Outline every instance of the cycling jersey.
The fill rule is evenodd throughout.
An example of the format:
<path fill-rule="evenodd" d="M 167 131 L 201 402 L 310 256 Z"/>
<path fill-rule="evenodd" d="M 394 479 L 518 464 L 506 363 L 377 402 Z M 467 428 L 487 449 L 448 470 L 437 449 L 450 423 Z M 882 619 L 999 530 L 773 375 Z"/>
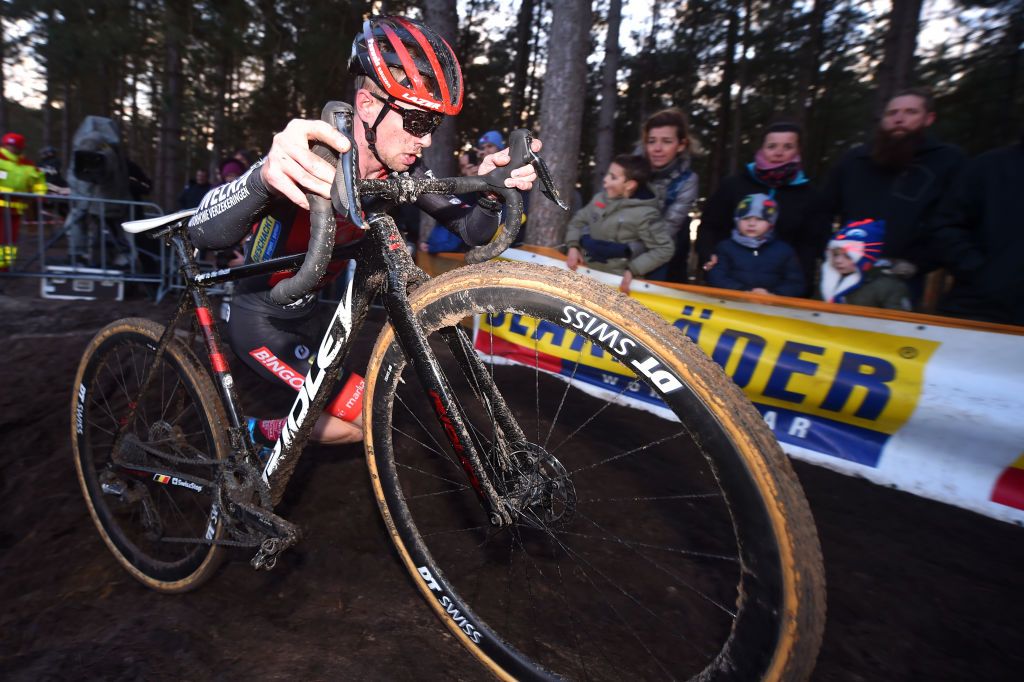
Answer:
<path fill-rule="evenodd" d="M 269 291 L 277 282 L 292 276 L 293 272 L 278 272 L 268 276 L 246 278 L 237 282 L 230 308 L 227 337 L 229 345 L 248 367 L 268 382 L 298 390 L 314 358 L 310 349 L 317 349 L 330 317 L 317 313 L 313 295 L 285 307 L 269 301 Z M 219 249 L 234 246 L 251 233 L 245 248 L 246 264 L 306 251 L 310 237 L 309 212 L 297 206 L 285 197 L 272 195 L 261 176 L 262 159 L 235 181 L 212 189 L 203 199 L 189 225 L 189 233 L 194 246 L 203 249 Z M 454 195 L 422 195 L 415 205 L 473 245 L 487 243 L 497 229 L 500 215 L 481 206 L 471 207 Z M 340 418 L 352 419 L 357 415 L 343 405 L 346 385 L 351 389 L 354 373 L 346 369 L 328 405 L 328 412 Z M 350 222 L 338 217 L 335 244 L 345 244 L 359 238 L 363 232 Z M 345 261 L 331 261 L 320 287 L 333 280 L 344 269 Z M 412 176 L 421 177 L 433 174 L 418 160 L 409 171 Z M 376 212 L 386 210 L 389 206 L 377 202 L 363 207 Z"/>

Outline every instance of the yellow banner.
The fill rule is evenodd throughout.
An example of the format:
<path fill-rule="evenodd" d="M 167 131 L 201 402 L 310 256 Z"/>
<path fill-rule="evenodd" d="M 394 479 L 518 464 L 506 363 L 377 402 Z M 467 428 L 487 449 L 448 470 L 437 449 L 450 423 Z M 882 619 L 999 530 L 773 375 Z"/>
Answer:
<path fill-rule="evenodd" d="M 940 343 L 923 339 L 830 326 L 783 317 L 740 310 L 725 305 L 690 303 L 684 298 L 638 293 L 631 295 L 688 335 L 705 353 L 722 366 L 755 404 L 819 417 L 887 435 L 895 433 L 911 416 L 921 394 L 925 365 Z M 628 374 L 611 355 L 570 331 L 547 325 L 538 330 L 536 319 L 507 315 L 494 320 L 496 336 L 518 345 L 526 345 L 552 357 L 620 375 Z M 600 320 L 587 333 L 601 339 Z"/>

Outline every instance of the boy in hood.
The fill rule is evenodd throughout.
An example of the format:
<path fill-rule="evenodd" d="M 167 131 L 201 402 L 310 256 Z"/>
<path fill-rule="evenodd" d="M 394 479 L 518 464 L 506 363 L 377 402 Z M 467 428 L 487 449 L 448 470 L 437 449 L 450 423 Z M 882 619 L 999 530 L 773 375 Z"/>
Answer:
<path fill-rule="evenodd" d="M 620 155 L 611 163 L 603 180 L 603 191 L 597 194 L 588 205 L 574 215 L 568 225 L 566 238 L 567 248 L 567 266 L 574 271 L 585 260 L 587 265 L 594 269 L 622 275 L 621 291 L 628 292 L 633 277 L 642 277 L 669 261 L 674 253 L 673 240 L 664 226 L 658 199 L 646 184 L 650 171 L 649 162 L 642 156 Z"/>
<path fill-rule="evenodd" d="M 850 304 L 900 310 L 911 310 L 909 291 L 904 282 L 885 271 L 888 261 L 879 259 L 884 247 L 884 221 L 868 219 L 851 223 L 837 232 L 828 244 L 822 266 L 821 287 L 822 299 L 828 302 Z"/>
<path fill-rule="evenodd" d="M 777 202 L 767 195 L 761 193 L 744 196 L 737 205 L 734 215 L 734 226 L 731 238 L 720 242 L 715 251 L 717 259 L 707 274 L 707 281 L 711 286 L 763 294 L 773 294 L 787 296 L 801 296 L 804 290 L 804 277 L 797 254 L 791 246 L 774 238 L 774 227 L 779 215 Z"/>

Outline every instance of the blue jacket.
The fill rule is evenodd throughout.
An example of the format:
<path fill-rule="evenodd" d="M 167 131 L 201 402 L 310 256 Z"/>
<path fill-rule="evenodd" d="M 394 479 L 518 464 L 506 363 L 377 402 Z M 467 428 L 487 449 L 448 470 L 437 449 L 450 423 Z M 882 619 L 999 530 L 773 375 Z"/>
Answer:
<path fill-rule="evenodd" d="M 798 297 L 804 293 L 805 287 L 803 272 L 795 250 L 784 242 L 773 239 L 757 248 L 749 248 L 730 239 L 719 242 L 715 251 L 719 261 L 707 274 L 707 281 L 711 286 L 744 291 L 761 288 L 778 295 Z"/>

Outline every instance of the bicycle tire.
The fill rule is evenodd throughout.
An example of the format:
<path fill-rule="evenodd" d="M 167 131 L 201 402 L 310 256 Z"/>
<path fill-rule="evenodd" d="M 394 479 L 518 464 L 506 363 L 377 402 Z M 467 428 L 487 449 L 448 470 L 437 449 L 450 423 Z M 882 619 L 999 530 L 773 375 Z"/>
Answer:
<path fill-rule="evenodd" d="M 194 590 L 211 576 L 223 559 L 223 547 L 194 540 L 220 540 L 223 528 L 212 494 L 190 478 L 212 479 L 215 467 L 212 462 L 225 459 L 229 449 L 222 427 L 226 422 L 221 403 L 208 374 L 191 350 L 174 338 L 168 345 L 145 395 L 138 395 L 146 366 L 151 366 L 164 326 L 146 319 L 128 318 L 114 322 L 98 332 L 86 348 L 76 374 L 71 409 L 71 436 L 78 479 L 95 527 L 116 559 L 131 575 L 149 588 L 169 594 Z M 142 447 L 168 449 L 192 462 L 165 463 Z M 133 406 L 136 417 L 119 442 L 115 440 Z M 118 452 L 138 470 L 113 461 L 115 442 L 120 443 Z M 162 467 L 177 472 L 182 478 L 155 474 L 147 469 Z"/>
<path fill-rule="evenodd" d="M 820 646 L 825 614 L 823 565 L 813 518 L 791 466 L 758 412 L 720 368 L 679 331 L 632 299 L 570 272 L 521 263 L 490 263 L 456 269 L 424 284 L 411 295 L 411 304 L 436 353 L 446 349 L 434 332 L 482 312 L 494 326 L 518 324 L 534 342 L 532 367 L 488 364 L 495 383 L 511 380 L 514 390 L 501 392 L 514 412 L 536 412 L 521 420 L 525 434 L 537 434 L 529 448 L 550 480 L 569 482 L 549 487 L 543 524 L 531 506 L 506 530 L 491 529 L 389 325 L 381 331 L 366 374 L 365 445 L 372 486 L 391 539 L 416 586 L 453 635 L 496 676 L 507 679 L 589 678 L 593 679 L 656 678 L 716 680 L 797 680 L 809 678 Z M 633 373 L 673 409 L 678 424 L 618 404 L 618 396 L 603 402 L 567 387 L 583 381 L 542 354 L 538 338 L 583 339 L 582 319 L 600 321 L 578 352 L 600 346 L 617 359 L 617 372 L 638 360 L 656 380 Z M 474 427 L 474 440 L 487 447 L 503 437 L 487 424 L 490 409 L 474 397 L 473 379 L 460 379 L 443 353 L 438 362 Z M 492 357 L 500 339 L 482 325 L 475 351 Z M 650 447 L 640 451 L 634 440 L 649 433 Z M 588 441 L 584 432 L 601 421 L 601 430 Z M 544 321 L 543 333 L 531 330 L 530 318 Z M 667 433 L 690 441 L 662 440 Z M 533 491 L 546 485 L 530 478 Z M 566 433 L 581 446 L 567 446 Z"/>

